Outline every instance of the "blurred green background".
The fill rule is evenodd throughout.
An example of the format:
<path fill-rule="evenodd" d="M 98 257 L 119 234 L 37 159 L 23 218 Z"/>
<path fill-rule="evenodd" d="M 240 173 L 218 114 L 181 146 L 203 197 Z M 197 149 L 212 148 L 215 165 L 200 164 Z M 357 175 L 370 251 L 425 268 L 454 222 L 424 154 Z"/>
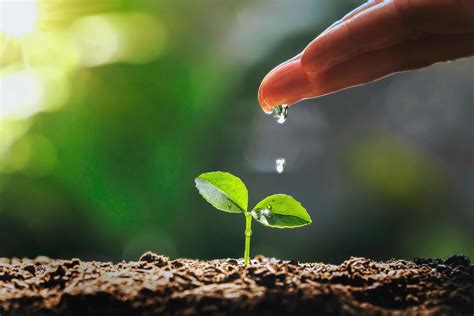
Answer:
<path fill-rule="evenodd" d="M 302 202 L 313 218 L 313 225 L 295 230 L 274 230 L 254 224 L 251 253 L 290 259 L 338 262 L 352 255 L 378 258 L 428 256 L 445 256 L 461 252 L 474 257 L 474 83 L 474 64 L 472 59 L 434 66 L 417 72 L 399 74 L 374 83 L 313 100 L 307 100 L 290 109 L 288 122 L 281 126 L 261 111 L 255 98 L 261 79 L 276 65 L 300 52 L 317 34 L 363 1 L 271 0 L 254 1 L 116 0 L 45 0 L 29 1 L 2 0 L 0 34 L 0 256 L 44 256 L 110 260 L 135 259 L 148 250 L 173 257 L 210 258 L 243 256 L 244 216 L 217 212 L 196 193 L 193 180 L 199 173 L 221 169 L 239 175 L 249 188 L 251 205 L 271 193 L 289 193 Z M 288 162 L 284 174 L 275 172 L 275 159 L 281 156 Z"/>

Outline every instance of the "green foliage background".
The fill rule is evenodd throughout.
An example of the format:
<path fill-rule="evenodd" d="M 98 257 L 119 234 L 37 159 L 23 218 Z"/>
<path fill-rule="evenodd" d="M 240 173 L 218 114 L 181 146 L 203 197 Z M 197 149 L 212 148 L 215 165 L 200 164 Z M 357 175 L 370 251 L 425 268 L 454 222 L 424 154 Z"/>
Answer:
<path fill-rule="evenodd" d="M 337 261 L 354 254 L 377 257 L 446 256 L 458 251 L 473 256 L 473 185 L 472 144 L 468 129 L 431 137 L 450 143 L 458 142 L 460 147 L 440 150 L 417 142 L 409 136 L 398 135 L 387 123 L 370 116 L 380 110 L 368 101 L 378 90 L 382 94 L 395 79 L 377 83 L 368 88 L 342 92 L 341 96 L 331 96 L 315 105 L 300 105 L 308 109 L 320 106 L 332 125 L 326 133 L 328 158 L 303 164 L 305 169 L 286 174 L 263 173 L 248 166 L 245 152 L 254 136 L 249 126 L 265 115 L 257 108 L 256 95 L 260 80 L 271 68 L 304 48 L 305 44 L 335 20 L 360 3 L 356 1 L 216 1 L 124 1 L 108 0 L 99 5 L 93 1 L 52 1 L 48 8 L 62 17 L 51 20 L 44 33 L 68 27 L 81 18 L 112 13 L 144 13 L 157 19 L 167 34 L 161 52 L 147 61 L 121 60 L 90 67 L 77 66 L 67 73 L 68 96 L 56 111 L 40 112 L 24 120 L 15 121 L 3 120 L 3 138 L 23 127 L 27 131 L 2 152 L 0 178 L 0 256 L 30 256 L 75 257 L 117 260 L 134 259 L 147 250 L 173 256 L 204 258 L 241 256 L 244 218 L 217 213 L 195 193 L 193 179 L 200 173 L 213 170 L 228 170 L 242 178 L 249 186 L 251 204 L 271 193 L 289 193 L 302 202 L 311 214 L 314 223 L 301 231 L 263 232 L 258 227 L 253 237 L 254 253 L 304 260 Z M 470 82 L 458 87 L 460 111 L 469 111 Z M 296 12 L 310 11 L 307 17 L 273 15 L 274 11 L 293 7 Z M 147 41 L 147 29 L 134 34 L 137 50 Z M 318 166 L 326 166 L 315 176 L 305 178 L 304 173 Z M 1 64 L 4 68 L 19 61 L 4 55 Z M 460 79 L 473 77 L 457 67 L 454 72 Z M 309 149 L 314 143 L 310 136 L 300 147 Z M 451 70 L 444 66 L 438 72 L 440 77 Z M 467 114 L 462 124 L 473 124 Z M 357 124 L 374 130 L 354 128 Z M 473 62 L 462 64 L 470 70 Z M 360 109 L 364 116 L 352 115 Z M 417 95 L 414 87 L 408 94 Z M 53 51 L 64 47 L 49 47 Z"/>

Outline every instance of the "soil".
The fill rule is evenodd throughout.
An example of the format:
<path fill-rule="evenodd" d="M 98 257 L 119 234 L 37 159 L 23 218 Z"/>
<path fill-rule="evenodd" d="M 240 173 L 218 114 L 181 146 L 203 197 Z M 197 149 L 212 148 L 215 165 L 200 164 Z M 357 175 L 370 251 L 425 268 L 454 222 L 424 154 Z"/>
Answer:
<path fill-rule="evenodd" d="M 0 315 L 211 315 L 398 315 L 403 314 L 474 315 L 474 267 L 467 256 L 455 255 L 445 260 L 436 259 L 392 260 L 380 262 L 354 256 L 339 265 L 316 263 L 301 263 L 257 256 L 248 267 L 244 267 L 241 260 L 230 259 L 206 261 L 183 259 L 174 260 L 151 253 L 146 253 L 136 262 L 123 262 L 116 264 L 108 262 L 86 262 L 78 259 L 66 260 L 55 260 L 44 257 L 34 259 L 0 258 Z"/>

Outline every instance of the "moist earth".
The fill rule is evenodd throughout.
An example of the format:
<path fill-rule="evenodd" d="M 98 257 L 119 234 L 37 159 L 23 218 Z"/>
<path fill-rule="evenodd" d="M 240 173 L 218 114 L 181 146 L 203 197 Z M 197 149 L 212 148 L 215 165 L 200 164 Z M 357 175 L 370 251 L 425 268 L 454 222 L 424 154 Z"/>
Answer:
<path fill-rule="evenodd" d="M 454 255 L 446 259 L 427 259 L 376 261 L 359 257 L 352 257 L 338 265 L 319 263 L 302 263 L 258 256 L 254 258 L 249 266 L 244 267 L 242 260 L 230 259 L 203 261 L 184 259 L 171 260 L 167 257 L 148 252 L 137 261 L 114 263 L 109 262 L 70 260 L 55 260 L 45 257 L 38 257 L 34 259 L 0 258 L 0 315 L 210 315 L 435 315 L 474 315 L 474 267 L 467 256 Z"/>

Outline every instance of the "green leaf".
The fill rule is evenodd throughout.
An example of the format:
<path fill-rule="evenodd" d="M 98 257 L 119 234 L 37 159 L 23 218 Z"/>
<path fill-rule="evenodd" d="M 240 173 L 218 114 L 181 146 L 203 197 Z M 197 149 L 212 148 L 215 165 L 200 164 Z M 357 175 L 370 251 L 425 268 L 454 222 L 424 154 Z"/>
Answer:
<path fill-rule="evenodd" d="M 263 200 L 256 205 L 251 212 L 255 220 L 266 226 L 280 228 L 292 228 L 307 225 L 312 223 L 311 219 L 305 208 L 296 200 L 291 196 L 283 194 L 276 194 L 268 197 Z"/>
<path fill-rule="evenodd" d="M 238 177 L 226 172 L 211 172 L 202 174 L 195 179 L 196 186 L 200 194 L 211 204 L 216 208 L 226 212 L 237 213 L 246 212 L 248 205 L 248 192 L 246 186 Z"/>

